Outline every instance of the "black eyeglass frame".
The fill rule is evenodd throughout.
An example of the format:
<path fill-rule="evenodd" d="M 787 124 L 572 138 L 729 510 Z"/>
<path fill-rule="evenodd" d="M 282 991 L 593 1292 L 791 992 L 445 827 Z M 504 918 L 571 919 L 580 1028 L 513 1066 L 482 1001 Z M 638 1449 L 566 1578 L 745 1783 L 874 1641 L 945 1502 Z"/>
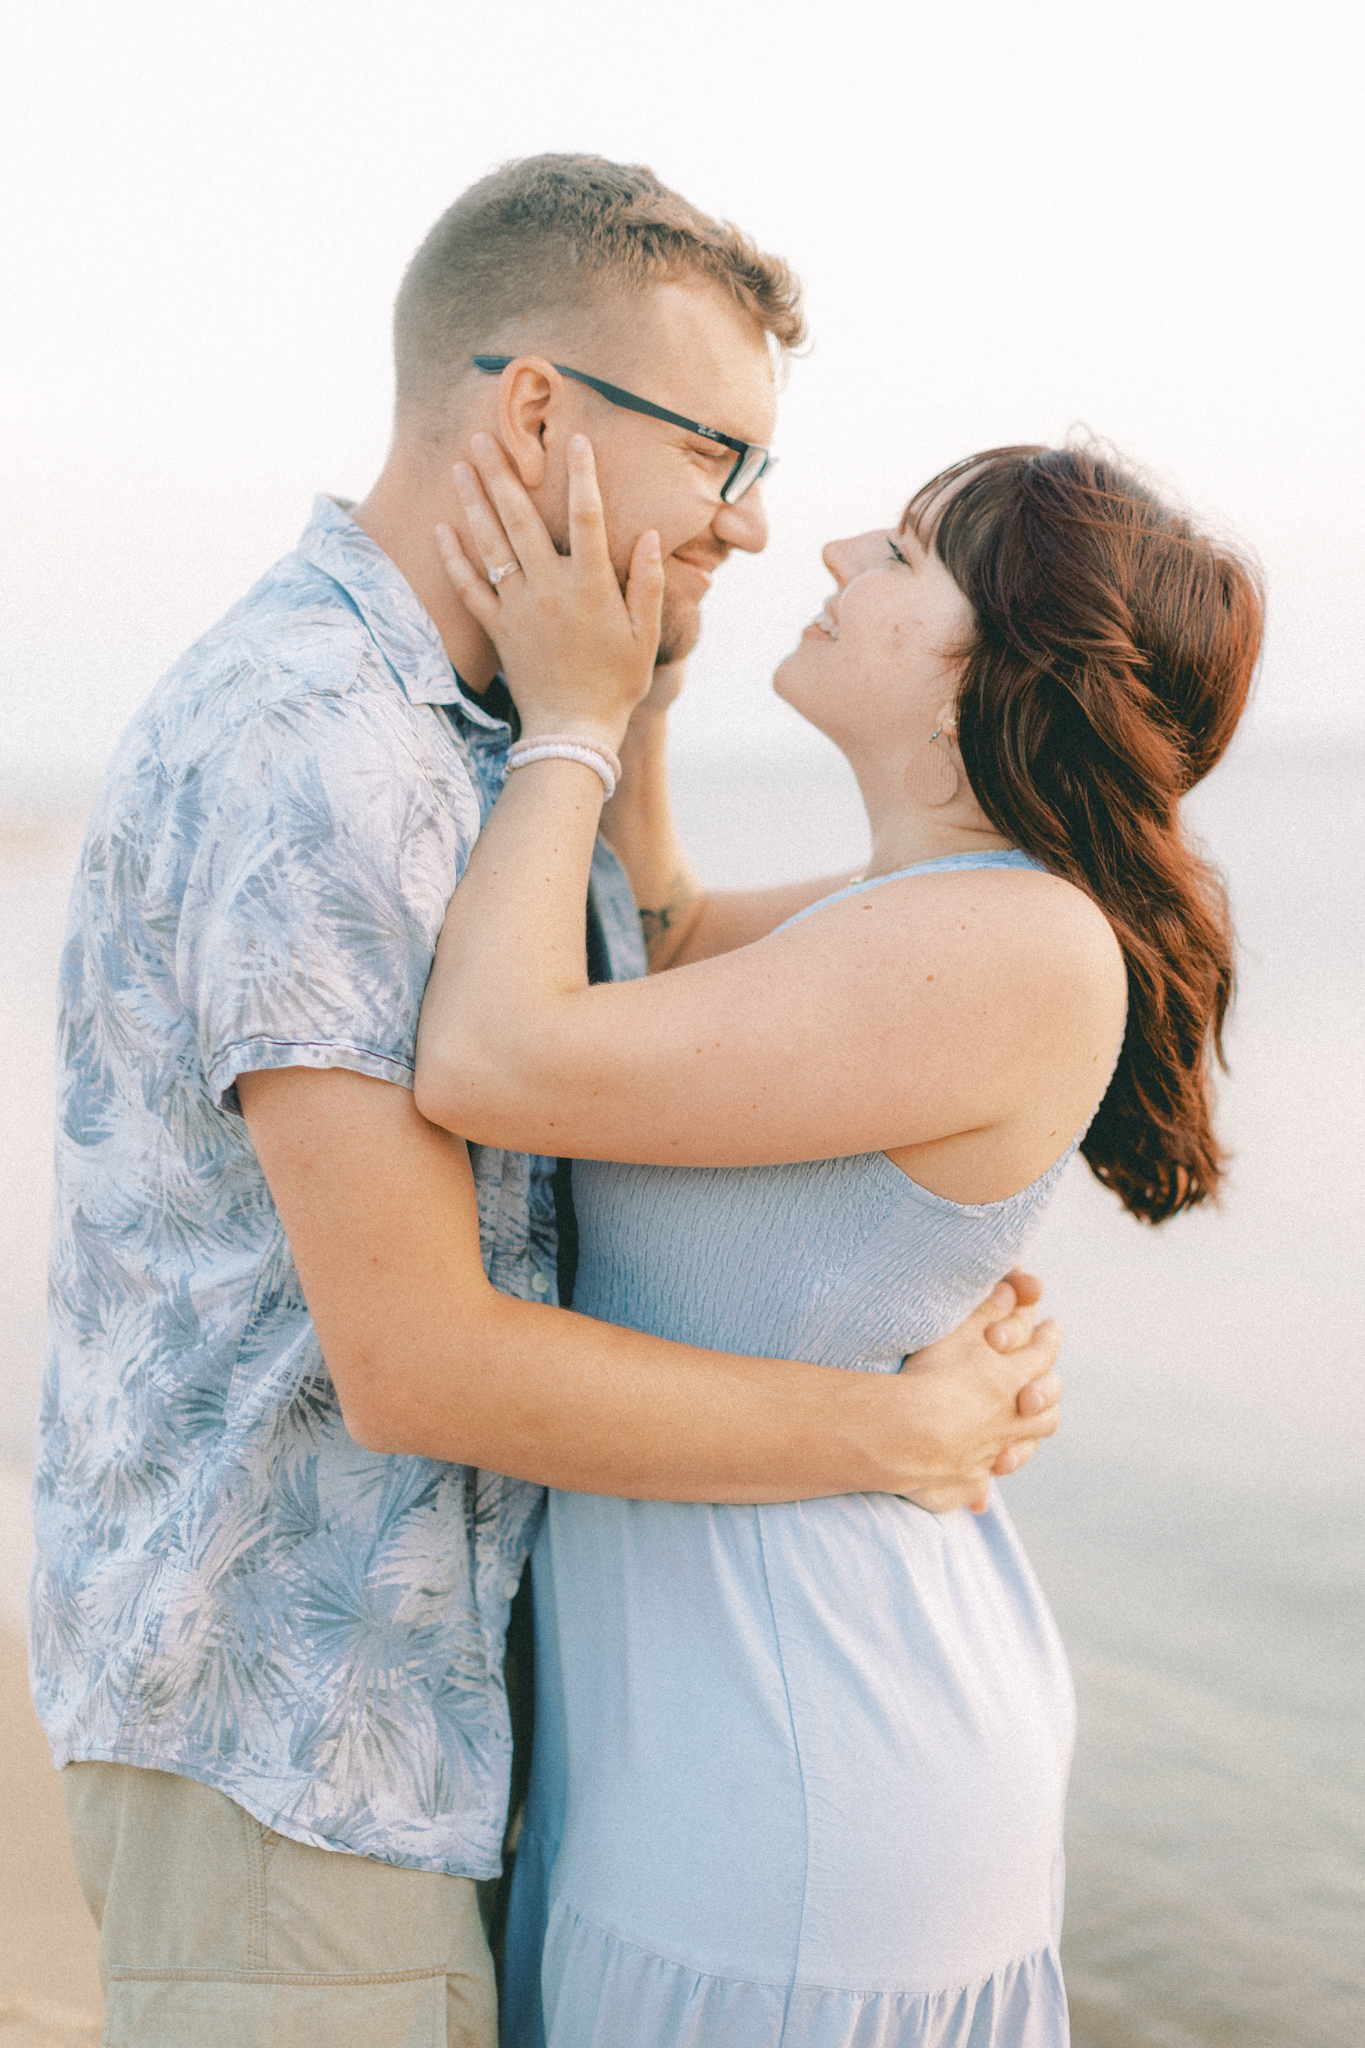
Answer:
<path fill-rule="evenodd" d="M 731 505 L 738 503 L 752 486 L 774 465 L 777 459 L 761 444 L 751 444 L 669 410 L 593 376 L 561 364 L 554 364 L 559 373 L 594 390 L 612 404 L 679 427 L 709 441 L 720 444 L 736 452 L 737 458 L 720 491 L 721 501 Z M 478 355 L 471 359 L 476 368 L 487 374 L 499 374 L 515 357 Z M 756 467 L 752 467 L 755 458 L 761 458 Z"/>

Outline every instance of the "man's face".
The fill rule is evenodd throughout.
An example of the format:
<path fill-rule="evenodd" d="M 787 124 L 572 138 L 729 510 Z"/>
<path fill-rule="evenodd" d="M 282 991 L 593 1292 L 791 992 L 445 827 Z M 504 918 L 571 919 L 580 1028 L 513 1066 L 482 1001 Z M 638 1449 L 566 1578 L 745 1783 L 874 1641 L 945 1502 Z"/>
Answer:
<path fill-rule="evenodd" d="M 700 633 L 700 605 L 713 574 L 734 547 L 757 553 L 767 542 L 767 524 L 758 483 L 734 506 L 719 496 L 736 458 L 733 451 L 679 428 L 614 406 L 596 393 L 566 378 L 545 424 L 546 482 L 536 501 L 559 545 L 567 531 L 567 491 L 564 448 L 570 433 L 584 431 L 593 443 L 613 562 L 624 581 L 635 540 L 649 526 L 660 532 L 665 569 L 665 591 L 659 662 L 678 661 L 690 653 Z M 667 283 L 618 310 L 606 311 L 593 338 L 554 358 L 738 439 L 767 445 L 773 436 L 776 408 L 773 367 L 766 339 L 752 319 L 719 288 L 708 283 Z"/>

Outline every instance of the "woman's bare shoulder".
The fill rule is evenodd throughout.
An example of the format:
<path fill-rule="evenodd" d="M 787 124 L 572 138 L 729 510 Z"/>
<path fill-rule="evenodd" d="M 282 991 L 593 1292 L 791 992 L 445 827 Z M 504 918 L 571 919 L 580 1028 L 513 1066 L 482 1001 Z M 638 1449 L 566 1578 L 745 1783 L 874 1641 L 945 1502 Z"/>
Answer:
<path fill-rule="evenodd" d="M 993 880 L 983 927 L 989 929 L 994 946 L 1031 985 L 1043 980 L 1054 994 L 1067 989 L 1093 1014 L 1114 1012 L 1120 1016 L 1127 1005 L 1127 976 L 1123 953 L 1113 928 L 1098 902 L 1081 887 L 1057 875 L 1037 869 L 996 869 L 979 871 Z"/>
<path fill-rule="evenodd" d="M 902 961 L 920 976 L 942 969 L 961 994 L 988 993 L 995 1008 L 1031 1010 L 1044 994 L 1054 1019 L 1070 1008 L 1073 1022 L 1086 1033 L 1112 1020 L 1120 1030 L 1127 999 L 1127 977 L 1121 946 L 1103 910 L 1084 890 L 1065 879 L 1039 869 L 983 867 L 891 878 L 882 886 L 849 896 L 829 910 L 842 913 L 846 927 L 856 920 L 884 963 L 893 969 Z"/>
<path fill-rule="evenodd" d="M 1038 868 L 981 867 L 889 876 L 866 888 L 855 888 L 808 913 L 811 918 L 840 916 L 850 922 L 865 912 L 881 912 L 884 920 L 906 935 L 932 931 L 990 932 L 997 940 L 1049 952 L 1060 964 L 1069 957 L 1092 968 L 1121 964 L 1121 950 L 1110 923 L 1097 902 L 1081 888 L 1063 878 Z"/>
<path fill-rule="evenodd" d="M 1090 970 L 1122 967 L 1122 951 L 1111 923 L 1095 898 L 1068 879 L 1037 869 L 984 870 L 1004 883 L 996 899 L 997 914 L 1005 918 L 1023 911 L 1026 935 L 1038 944 L 1055 950 L 1059 966 L 1068 957 Z"/>

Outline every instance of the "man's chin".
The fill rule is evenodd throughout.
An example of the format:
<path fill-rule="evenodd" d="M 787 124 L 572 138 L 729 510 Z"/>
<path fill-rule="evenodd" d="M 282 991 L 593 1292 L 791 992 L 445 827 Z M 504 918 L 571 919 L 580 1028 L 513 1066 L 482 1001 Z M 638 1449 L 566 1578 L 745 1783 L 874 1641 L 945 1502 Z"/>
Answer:
<path fill-rule="evenodd" d="M 697 603 L 674 600 L 666 595 L 663 609 L 657 665 L 666 666 L 686 659 L 694 649 L 700 637 L 701 625 L 700 607 Z"/>

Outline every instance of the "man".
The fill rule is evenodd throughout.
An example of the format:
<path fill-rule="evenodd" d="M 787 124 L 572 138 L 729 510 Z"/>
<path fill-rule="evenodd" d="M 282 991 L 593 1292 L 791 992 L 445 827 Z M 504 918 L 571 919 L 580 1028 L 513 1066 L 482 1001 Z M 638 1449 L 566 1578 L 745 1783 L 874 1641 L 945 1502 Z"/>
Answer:
<path fill-rule="evenodd" d="M 100 1926 L 112 2039 L 158 2044 L 492 2042 L 492 1973 L 473 1886 L 498 1872 L 511 1748 L 501 1669 L 506 1623 L 546 1484 L 633 1496 L 753 1501 L 862 1490 L 899 1490 L 938 1508 L 968 1501 L 1055 1426 L 1054 1339 L 1017 1316 L 991 1348 L 985 1312 L 897 1379 L 705 1353 L 595 1323 L 555 1306 L 554 1162 L 461 1145 L 419 1117 L 411 1095 L 416 1017 L 445 906 L 500 783 L 514 712 L 489 645 L 448 585 L 433 535 L 440 520 L 463 530 L 450 468 L 478 430 L 496 431 L 553 526 L 563 527 L 567 435 L 592 432 L 615 549 L 657 526 L 668 565 L 662 664 L 677 664 L 697 638 L 701 594 L 731 549 L 764 545 L 760 494 L 734 489 L 735 447 L 767 446 L 773 424 L 772 348 L 800 339 L 797 287 L 787 270 L 638 171 L 589 158 L 542 158 L 508 166 L 457 201 L 413 260 L 398 300 L 395 446 L 355 516 L 321 499 L 300 544 L 167 675 L 120 744 L 81 859 L 65 956 L 52 1319 L 37 1482 L 32 1647 L 36 1699 L 63 1775 L 81 1879 Z M 587 928 L 600 973 L 642 973 L 640 931 L 621 867 L 601 848 Z M 620 402 L 643 390 L 663 415 Z"/>

